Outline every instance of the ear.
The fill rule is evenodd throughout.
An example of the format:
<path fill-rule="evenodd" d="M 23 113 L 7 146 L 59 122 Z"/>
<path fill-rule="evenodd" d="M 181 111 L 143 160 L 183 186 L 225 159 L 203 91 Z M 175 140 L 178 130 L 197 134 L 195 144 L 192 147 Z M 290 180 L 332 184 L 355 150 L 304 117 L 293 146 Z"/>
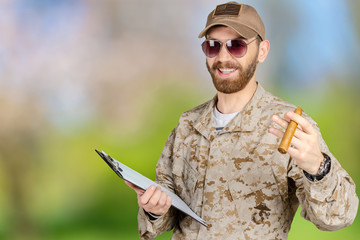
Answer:
<path fill-rule="evenodd" d="M 258 62 L 262 63 L 263 62 L 264 62 L 268 54 L 270 48 L 270 44 L 268 40 L 263 40 L 265 41 L 260 42 L 259 49 Z"/>

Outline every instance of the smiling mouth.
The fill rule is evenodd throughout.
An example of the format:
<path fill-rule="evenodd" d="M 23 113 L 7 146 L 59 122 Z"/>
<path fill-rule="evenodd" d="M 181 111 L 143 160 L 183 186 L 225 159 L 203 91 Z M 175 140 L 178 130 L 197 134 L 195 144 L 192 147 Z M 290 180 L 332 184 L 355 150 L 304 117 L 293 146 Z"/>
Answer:
<path fill-rule="evenodd" d="M 235 71 L 237 69 L 233 68 L 219 68 L 219 71 L 222 73 L 227 74 Z"/>
<path fill-rule="evenodd" d="M 219 68 L 217 69 L 220 74 L 221 75 L 226 76 L 230 75 L 236 71 L 238 69 L 234 68 Z"/>

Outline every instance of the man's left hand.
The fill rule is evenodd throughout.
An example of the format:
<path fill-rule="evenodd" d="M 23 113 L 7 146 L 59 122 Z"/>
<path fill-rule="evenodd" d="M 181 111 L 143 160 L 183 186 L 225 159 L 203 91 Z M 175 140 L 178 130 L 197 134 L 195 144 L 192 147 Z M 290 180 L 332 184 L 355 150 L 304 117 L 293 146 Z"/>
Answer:
<path fill-rule="evenodd" d="M 298 124 L 298 126 L 291 141 L 290 146 L 288 150 L 289 155 L 296 160 L 297 165 L 302 169 L 312 175 L 316 175 L 321 163 L 324 158 L 322 154 L 319 146 L 318 135 L 317 133 L 310 123 L 310 122 L 301 116 L 293 112 L 289 112 L 285 114 L 285 119 L 280 118 L 279 116 L 275 115 L 272 118 L 273 121 L 283 129 L 281 130 L 270 127 L 269 132 L 280 138 L 282 138 L 290 120 L 292 120 Z"/>

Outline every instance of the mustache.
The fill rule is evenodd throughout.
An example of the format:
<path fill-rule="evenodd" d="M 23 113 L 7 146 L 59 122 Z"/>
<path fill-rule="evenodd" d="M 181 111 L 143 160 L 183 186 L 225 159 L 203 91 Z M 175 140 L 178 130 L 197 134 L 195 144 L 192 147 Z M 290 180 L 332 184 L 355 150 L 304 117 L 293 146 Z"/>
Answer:
<path fill-rule="evenodd" d="M 242 67 L 239 63 L 235 62 L 222 62 L 218 61 L 214 63 L 212 67 L 212 70 L 215 70 L 219 68 L 233 68 L 240 69 L 241 71 Z"/>

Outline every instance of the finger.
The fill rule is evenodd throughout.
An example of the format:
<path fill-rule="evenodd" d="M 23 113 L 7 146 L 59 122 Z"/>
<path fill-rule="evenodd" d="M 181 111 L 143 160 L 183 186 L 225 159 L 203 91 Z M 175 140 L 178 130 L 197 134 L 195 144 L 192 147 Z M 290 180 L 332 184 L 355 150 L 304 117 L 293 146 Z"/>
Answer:
<path fill-rule="evenodd" d="M 277 115 L 273 115 L 272 118 L 273 121 L 278 125 L 284 129 L 286 129 L 288 124 L 288 122 L 281 118 Z"/>
<path fill-rule="evenodd" d="M 135 185 L 125 180 L 124 182 L 129 186 L 129 187 L 134 189 Z"/>
<path fill-rule="evenodd" d="M 292 139 L 291 138 L 291 143 L 290 143 L 294 148 L 299 149 L 299 146 L 300 148 L 302 143 L 301 143 L 300 139 L 299 139 L 294 135 Z M 275 128 L 271 128 L 273 127 L 269 128 L 269 132 L 276 136 L 280 138 L 282 138 L 284 134 L 284 132 L 279 130 Z"/>
<path fill-rule="evenodd" d="M 289 118 L 287 114 L 285 114 L 284 118 L 286 121 L 290 123 L 290 121 L 293 120 Z M 298 123 L 297 128 L 296 130 L 300 130 L 301 133 L 303 131 L 301 126 L 300 126 Z"/>
<path fill-rule="evenodd" d="M 165 199 L 164 204 L 161 208 L 160 211 L 161 211 L 161 215 L 165 214 L 169 209 L 171 206 L 172 199 L 171 198 L 169 195 L 165 195 Z"/>
<path fill-rule="evenodd" d="M 284 132 L 272 127 L 270 127 L 269 130 L 269 132 L 276 136 L 276 137 L 281 138 L 283 137 L 284 133 Z"/>
<path fill-rule="evenodd" d="M 165 201 L 164 204 L 159 210 L 160 215 L 162 215 L 166 213 L 169 209 L 171 206 L 171 204 L 172 200 L 170 196 L 166 195 L 165 197 Z"/>
<path fill-rule="evenodd" d="M 297 159 L 299 159 L 300 155 L 300 151 L 297 149 L 293 147 L 289 147 L 288 150 L 289 155 L 296 160 Z"/>
<path fill-rule="evenodd" d="M 302 131 L 299 127 L 299 124 L 298 127 L 295 131 L 294 133 L 294 137 L 298 138 L 299 139 L 305 139 L 308 135 L 309 137 L 309 134 Z"/>
<path fill-rule="evenodd" d="M 316 133 L 316 132 L 308 120 L 307 120 L 303 117 L 293 112 L 288 112 L 286 115 L 292 120 L 296 122 L 302 128 L 303 132 L 310 134 L 312 134 Z"/>
<path fill-rule="evenodd" d="M 139 199 L 142 206 L 146 205 L 147 204 L 154 193 L 156 189 L 157 188 L 153 185 L 151 185 L 144 193 L 140 198 L 141 199 Z"/>
<path fill-rule="evenodd" d="M 292 139 L 291 138 L 290 147 L 297 149 L 296 150 L 302 149 L 300 148 L 303 146 L 303 142 L 294 135 Z"/>
<path fill-rule="evenodd" d="M 166 205 L 167 195 L 163 190 L 161 193 L 161 195 L 157 204 L 157 206 L 162 207 L 164 207 Z"/>
<path fill-rule="evenodd" d="M 146 207 L 151 209 L 157 206 L 160 199 L 161 195 L 162 192 L 160 187 L 156 187 L 156 189 L 150 198 L 147 204 L 146 203 Z"/>
<path fill-rule="evenodd" d="M 145 191 L 144 190 L 129 182 L 125 180 L 125 182 L 128 186 L 134 190 L 135 190 L 135 191 L 138 195 L 142 195 Z"/>
<path fill-rule="evenodd" d="M 285 120 L 282 120 L 281 122 L 281 118 L 279 116 L 275 115 L 273 116 L 274 118 L 273 120 L 275 121 L 276 119 L 276 123 L 282 127 L 282 128 L 287 129 L 287 127 L 289 123 L 292 119 L 289 118 L 287 114 L 285 114 Z M 298 124 L 297 128 L 294 134 L 294 136 L 300 139 L 301 139 L 305 138 L 307 134 L 304 134 L 303 130 L 302 132 L 302 127 Z M 292 111 L 291 113 L 293 113 Z M 295 115 L 297 115 L 296 113 Z"/>
<path fill-rule="evenodd" d="M 169 207 L 171 206 L 172 202 L 172 197 L 168 195 L 167 194 L 166 207 L 170 208 Z"/>

